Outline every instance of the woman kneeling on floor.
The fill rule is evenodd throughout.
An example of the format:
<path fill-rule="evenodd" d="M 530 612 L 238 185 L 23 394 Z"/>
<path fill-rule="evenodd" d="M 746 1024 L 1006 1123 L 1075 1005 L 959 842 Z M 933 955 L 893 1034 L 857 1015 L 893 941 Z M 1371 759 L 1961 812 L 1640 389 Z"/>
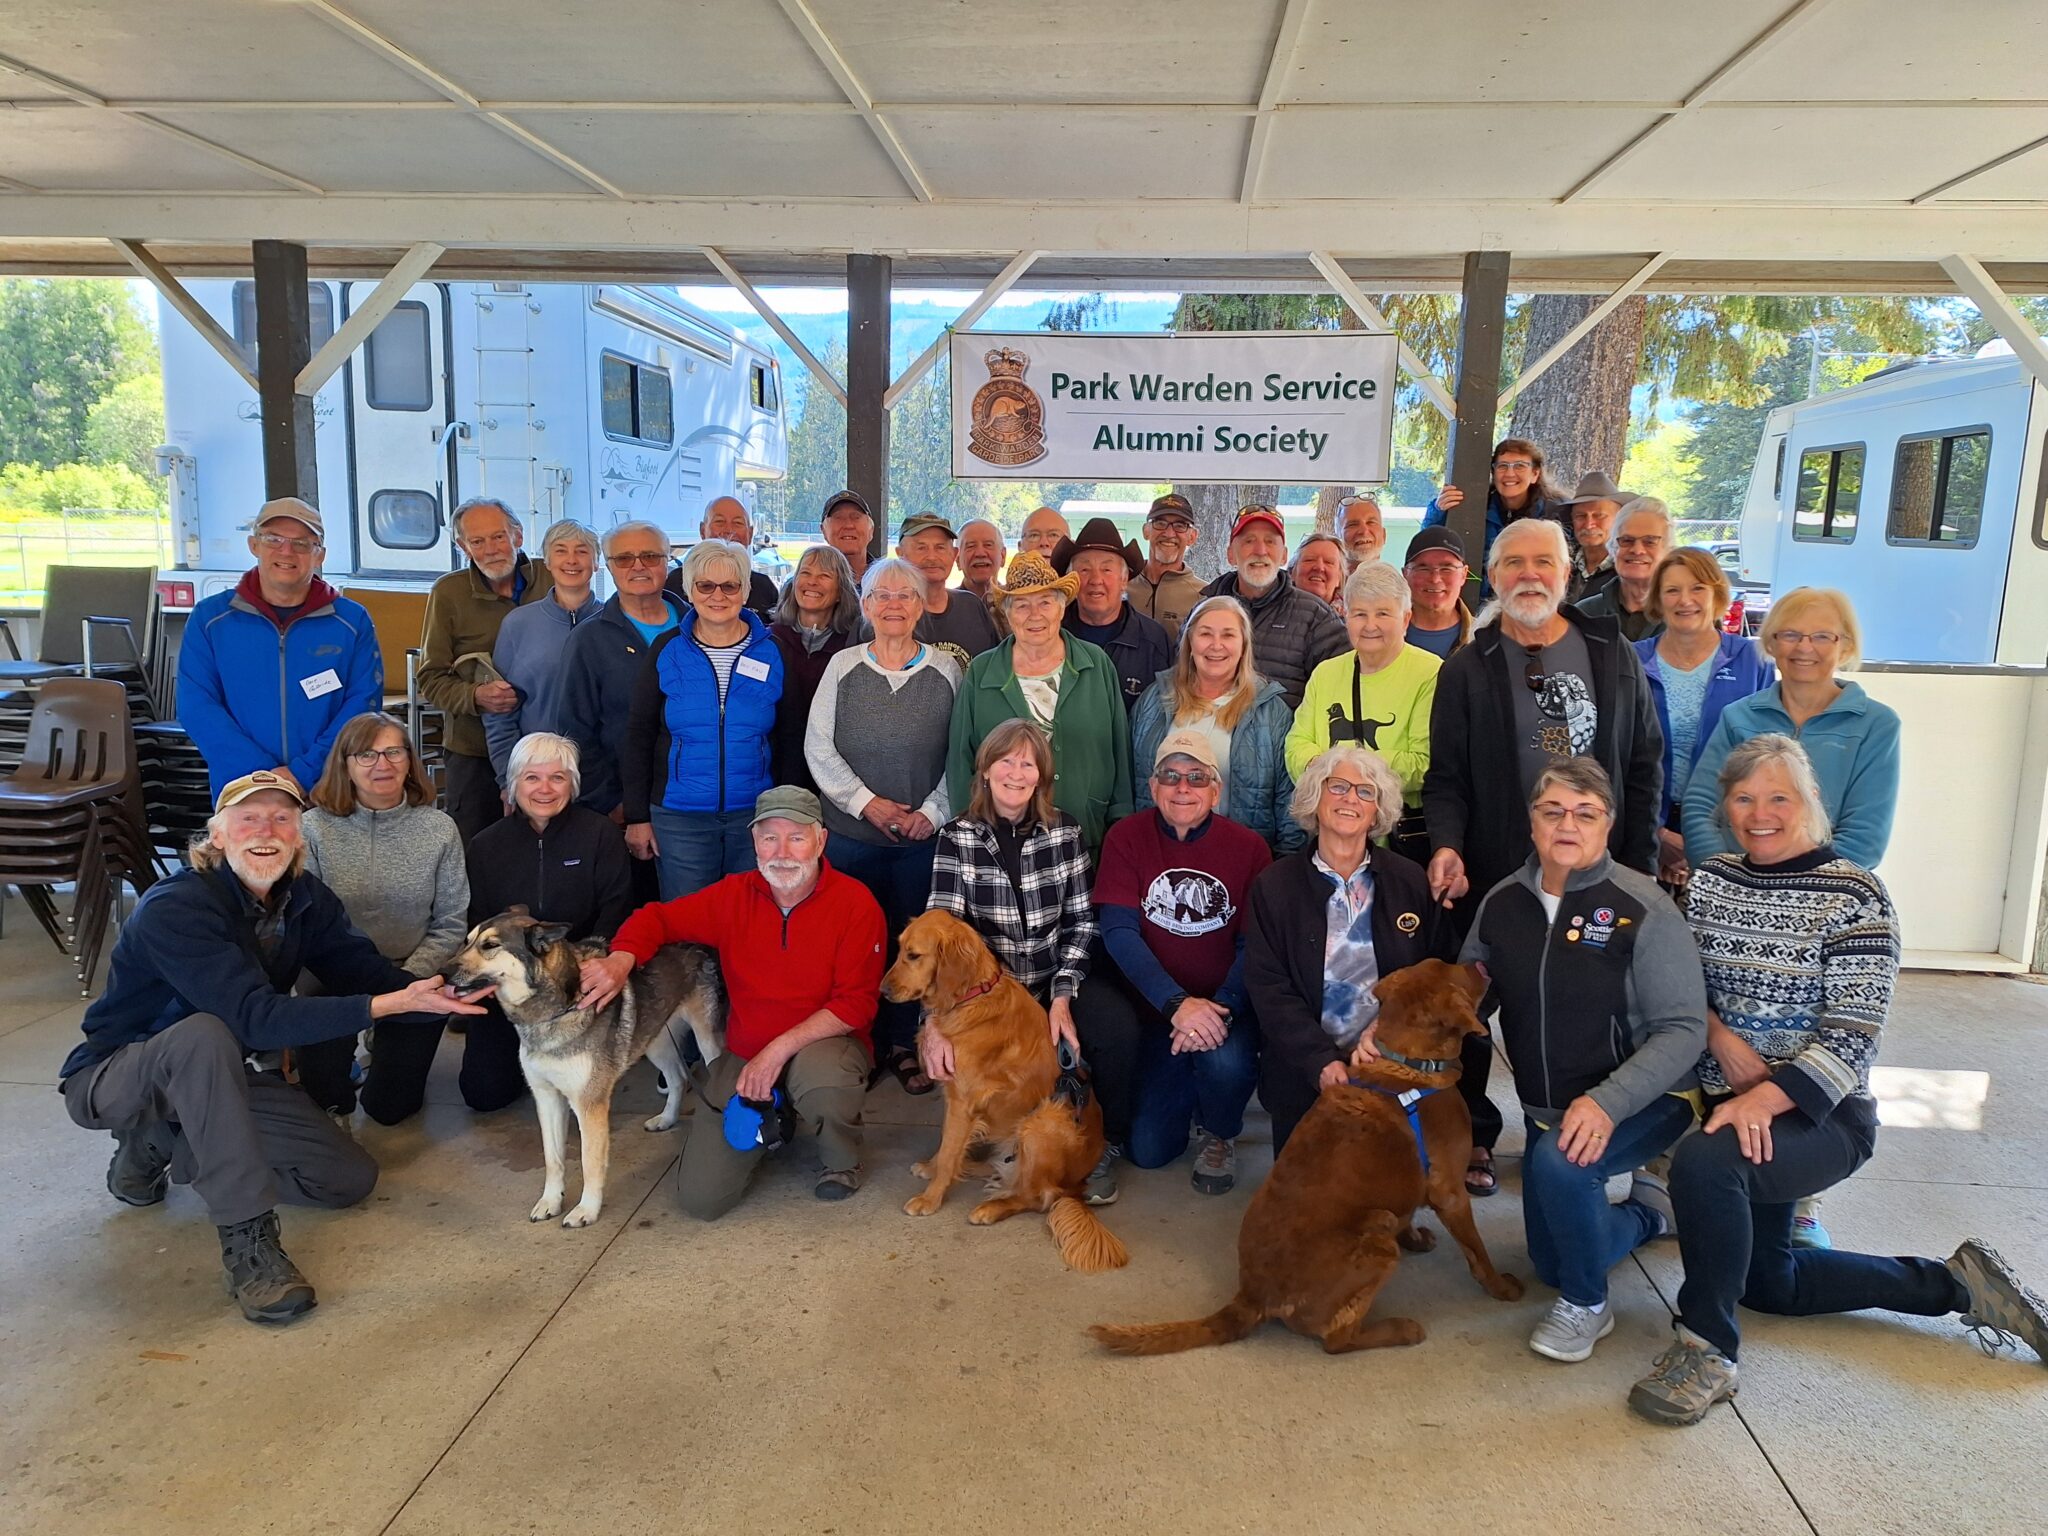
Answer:
<path fill-rule="evenodd" d="M 1461 958 L 1486 964 L 1500 998 L 1500 1029 L 1526 1119 L 1522 1206 L 1531 1261 L 1539 1280 L 1559 1290 L 1559 1299 L 1528 1340 L 1533 1351 L 1562 1362 L 1584 1361 L 1615 1325 L 1606 1276 L 1633 1249 L 1672 1230 L 1670 1198 L 1658 1183 L 1639 1173 L 1626 1201 L 1609 1204 L 1605 1182 L 1662 1154 L 1694 1123 L 1695 1062 L 1706 1037 L 1705 1002 L 1698 955 L 1684 920 L 1651 878 L 1615 863 L 1607 851 L 1615 797 L 1606 772 L 1590 757 L 1558 759 L 1538 773 L 1529 798 L 1533 853 L 1523 869 L 1495 886 L 1481 903 Z"/>
<path fill-rule="evenodd" d="M 1868 1081 L 1900 964 L 1896 913 L 1878 877 L 1835 853 L 1817 780 L 1804 749 L 1789 736 L 1764 733 L 1733 747 L 1719 767 L 1721 817 L 1743 853 L 1713 855 L 1695 868 L 1687 901 L 1708 988 L 1708 1048 L 1698 1071 L 1712 1106 L 1703 1132 L 1682 1140 L 1672 1157 L 1671 1189 L 1685 1270 L 1675 1339 L 1629 1396 L 1632 1409 L 1659 1424 L 1690 1425 L 1738 1388 L 1736 1304 L 1773 1314 L 1808 1315 L 1881 1308 L 1925 1317 L 1961 1313 L 1988 1353 L 2023 1340 L 2048 1363 L 2048 1305 L 2016 1280 L 1997 1253 L 1976 1238 L 1964 1242 L 1949 1259 L 1874 1256 L 1793 1245 L 1794 1202 L 1846 1179 L 1872 1155 L 1878 1120 Z"/>

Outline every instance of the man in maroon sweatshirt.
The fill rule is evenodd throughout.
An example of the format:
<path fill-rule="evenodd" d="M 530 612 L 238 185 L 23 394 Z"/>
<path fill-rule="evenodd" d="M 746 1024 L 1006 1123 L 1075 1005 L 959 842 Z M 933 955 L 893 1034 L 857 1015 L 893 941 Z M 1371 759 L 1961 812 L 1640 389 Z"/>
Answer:
<path fill-rule="evenodd" d="M 813 1193 L 821 1200 L 844 1200 L 860 1186 L 862 1108 L 872 1057 L 870 1032 L 877 1005 L 887 935 L 881 909 L 865 886 L 833 869 L 823 858 L 826 835 L 817 796 L 799 787 L 779 786 L 758 796 L 751 825 L 758 870 L 731 875 L 690 896 L 642 907 L 619 928 L 608 958 L 584 962 L 582 1006 L 601 1007 L 621 990 L 632 970 L 668 943 L 700 942 L 716 949 L 730 1002 L 725 1053 L 710 1065 L 703 1097 L 721 1110 L 732 1096 L 764 1103 L 779 1089 L 818 1140 L 822 1173 Z M 713 1115 L 696 1119 L 679 1163 L 679 1199 L 685 1213 L 714 1220 L 740 1203 L 761 1149 L 735 1150 Z"/>

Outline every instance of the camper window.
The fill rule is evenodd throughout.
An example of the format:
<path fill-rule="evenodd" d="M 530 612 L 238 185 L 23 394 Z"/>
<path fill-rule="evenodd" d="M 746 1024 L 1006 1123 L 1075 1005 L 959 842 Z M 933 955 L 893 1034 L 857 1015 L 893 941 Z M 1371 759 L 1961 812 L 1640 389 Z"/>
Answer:
<path fill-rule="evenodd" d="M 369 528 L 371 539 L 382 548 L 397 550 L 424 550 L 434 548 L 439 541 L 440 521 L 435 495 L 427 491 L 386 489 L 374 492 L 369 501 Z"/>
<path fill-rule="evenodd" d="M 1793 517 L 1793 539 L 1804 542 L 1849 542 L 1855 537 L 1864 463 L 1863 444 L 1805 449 L 1800 456 Z"/>
<path fill-rule="evenodd" d="M 427 305 L 409 299 L 398 304 L 372 332 L 366 347 L 366 401 L 372 409 L 426 411 L 434 404 L 430 341 L 430 317 Z"/>
<path fill-rule="evenodd" d="M 257 339 L 256 286 L 253 281 L 241 280 L 234 284 L 231 297 L 233 337 L 237 347 L 252 370 L 257 367 Z M 315 282 L 308 285 L 310 353 L 317 353 L 334 332 L 333 294 L 327 283 Z"/>
<path fill-rule="evenodd" d="M 672 444 L 674 435 L 671 379 L 667 370 L 605 351 L 600 357 L 602 426 L 607 436 L 615 440 L 631 441 L 666 447 Z"/>
<path fill-rule="evenodd" d="M 1968 548 L 1976 542 L 1984 504 L 1991 443 L 1989 427 L 1978 427 L 1963 431 L 1903 438 L 1897 448 L 1890 493 L 1887 532 L 1888 542 Z"/>
<path fill-rule="evenodd" d="M 754 362 L 751 366 L 751 400 L 754 407 L 769 411 L 777 409 L 779 402 L 775 376 L 771 367 L 766 362 Z"/>

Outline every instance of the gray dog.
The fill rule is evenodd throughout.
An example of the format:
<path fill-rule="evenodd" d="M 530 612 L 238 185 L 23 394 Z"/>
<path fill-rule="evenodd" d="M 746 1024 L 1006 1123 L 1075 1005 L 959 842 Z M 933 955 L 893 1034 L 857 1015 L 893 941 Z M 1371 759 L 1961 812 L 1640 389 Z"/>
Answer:
<path fill-rule="evenodd" d="M 647 1131 L 671 1130 L 678 1122 L 686 1079 L 678 1026 L 689 1028 L 707 1065 L 723 1053 L 728 1005 L 715 952 L 702 944 L 670 944 L 633 972 L 628 986 L 604 1008 L 578 1008 L 581 961 L 608 953 L 603 940 L 568 941 L 566 925 L 536 921 L 524 906 L 516 906 L 474 928 L 444 972 L 455 994 L 474 998 L 492 991 L 519 1035 L 521 1065 L 538 1110 L 545 1164 L 545 1187 L 529 1218 L 537 1223 L 560 1215 L 564 1201 L 567 1112 L 574 1107 L 581 1147 L 584 1192 L 561 1224 L 574 1229 L 592 1224 L 600 1213 L 609 1154 L 609 1102 L 618 1079 L 644 1054 L 661 1074 L 667 1098 L 663 1111 L 645 1122 Z"/>

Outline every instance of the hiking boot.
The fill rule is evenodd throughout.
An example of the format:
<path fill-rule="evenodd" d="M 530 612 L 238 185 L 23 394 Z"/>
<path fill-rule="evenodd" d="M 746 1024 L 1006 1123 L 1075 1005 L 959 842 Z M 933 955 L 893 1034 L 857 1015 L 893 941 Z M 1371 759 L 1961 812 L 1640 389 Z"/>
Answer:
<path fill-rule="evenodd" d="M 1715 1403 L 1735 1397 L 1738 1387 L 1738 1365 L 1718 1353 L 1697 1336 L 1681 1329 L 1671 1345 L 1654 1360 L 1651 1373 L 1633 1386 L 1628 1401 L 1631 1409 L 1650 1422 L 1673 1427 L 1689 1426 L 1700 1421 Z"/>
<path fill-rule="evenodd" d="M 1549 1314 L 1530 1335 L 1529 1346 L 1536 1353 L 1561 1362 L 1576 1363 L 1589 1359 L 1597 1342 L 1611 1333 L 1615 1326 L 1615 1310 L 1610 1304 L 1597 1312 L 1559 1297 Z"/>
<path fill-rule="evenodd" d="M 165 1200 L 175 1139 L 171 1126 L 160 1120 L 113 1132 L 117 1148 L 110 1162 L 106 1181 L 110 1194 L 127 1205 L 144 1208 Z"/>
<path fill-rule="evenodd" d="M 1118 1196 L 1118 1187 L 1114 1165 L 1122 1156 L 1121 1149 L 1114 1145 L 1106 1145 L 1098 1162 L 1087 1178 L 1083 1195 L 1084 1202 L 1091 1206 L 1102 1206 L 1114 1203 Z"/>
<path fill-rule="evenodd" d="M 847 1199 L 859 1189 L 862 1181 L 862 1169 L 858 1166 L 850 1170 L 825 1170 L 814 1187 L 814 1197 L 821 1201 L 834 1202 Z"/>
<path fill-rule="evenodd" d="M 248 1221 L 219 1227 L 226 1286 L 248 1320 L 269 1325 L 290 1322 L 316 1306 L 315 1291 L 281 1247 L 277 1214 L 272 1210 Z"/>
<path fill-rule="evenodd" d="M 1221 1138 L 1204 1131 L 1199 1135 L 1191 1183 L 1197 1192 L 1207 1195 L 1222 1195 L 1234 1188 L 1236 1161 L 1234 1140 Z"/>
<path fill-rule="evenodd" d="M 2000 1254 L 1978 1238 L 1967 1239 L 1946 1262 L 1947 1268 L 1969 1293 L 1969 1305 L 1962 1321 L 1988 1356 L 2024 1341 L 2044 1364 L 2048 1364 L 2048 1303 L 2018 1280 Z"/>
<path fill-rule="evenodd" d="M 1653 1238 L 1669 1236 L 1676 1232 L 1675 1210 L 1667 1182 L 1645 1168 L 1632 1174 L 1628 1200 L 1645 1208 L 1655 1215 L 1659 1223 L 1659 1230 L 1652 1234 Z"/>

